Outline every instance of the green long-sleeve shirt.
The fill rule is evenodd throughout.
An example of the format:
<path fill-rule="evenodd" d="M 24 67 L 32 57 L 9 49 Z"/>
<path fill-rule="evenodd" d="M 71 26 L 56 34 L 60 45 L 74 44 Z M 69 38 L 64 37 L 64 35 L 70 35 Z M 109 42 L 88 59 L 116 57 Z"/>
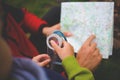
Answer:
<path fill-rule="evenodd" d="M 80 67 L 80 66 L 76 60 L 74 56 L 70 56 L 66 58 L 62 61 L 62 64 L 65 69 L 68 76 L 68 79 L 71 80 L 94 80 L 93 74 L 87 69 L 82 67 Z"/>

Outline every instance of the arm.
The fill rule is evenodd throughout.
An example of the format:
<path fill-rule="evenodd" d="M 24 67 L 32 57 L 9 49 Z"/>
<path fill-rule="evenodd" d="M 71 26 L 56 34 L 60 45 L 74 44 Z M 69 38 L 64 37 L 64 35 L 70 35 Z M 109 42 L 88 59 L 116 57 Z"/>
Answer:
<path fill-rule="evenodd" d="M 24 9 L 22 9 L 22 10 L 24 14 L 24 18 L 23 22 L 25 26 L 24 25 L 24 30 L 34 33 L 35 33 L 39 32 L 40 26 L 41 28 L 41 29 L 46 26 L 47 26 L 47 22 L 43 20 L 40 18 L 39 18 L 35 15 L 31 13 Z"/>
<path fill-rule="evenodd" d="M 51 41 L 51 44 L 57 53 L 60 58 L 62 59 L 62 63 L 67 73 L 69 80 L 94 80 L 92 73 L 88 70 L 79 66 L 78 62 L 76 60 L 74 56 L 73 58 L 74 51 L 72 46 L 68 43 L 64 41 L 63 42 L 63 47 L 62 48 L 57 45 L 54 41 Z"/>
<path fill-rule="evenodd" d="M 26 31 L 28 31 L 32 33 L 38 33 L 40 36 L 41 34 L 47 36 L 53 32 L 55 30 L 60 30 L 60 28 L 61 28 L 59 23 L 52 26 L 48 26 L 47 22 L 45 21 L 33 14 L 24 9 L 23 8 L 24 16 L 24 26 L 25 24 L 24 29 Z M 69 32 L 64 32 L 65 36 L 69 37 L 69 36 L 73 35 Z"/>
<path fill-rule="evenodd" d="M 76 60 L 74 56 L 70 56 L 66 58 L 62 61 L 62 64 L 65 69 L 68 76 L 69 80 L 94 80 L 94 78 L 91 72 L 87 69 L 79 66 L 79 65 Z"/>

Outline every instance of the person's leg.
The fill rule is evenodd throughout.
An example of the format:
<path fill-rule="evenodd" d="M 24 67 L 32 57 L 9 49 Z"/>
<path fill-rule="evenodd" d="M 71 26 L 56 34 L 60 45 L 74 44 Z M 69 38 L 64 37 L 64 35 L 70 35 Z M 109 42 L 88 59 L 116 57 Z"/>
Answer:
<path fill-rule="evenodd" d="M 57 7 L 54 7 L 47 12 L 42 18 L 44 20 L 48 23 L 48 26 L 52 26 L 60 22 L 60 13 L 61 11 L 60 6 L 55 6 Z M 46 41 L 46 37 L 45 37 L 38 35 L 31 35 L 30 39 L 32 42 L 36 47 L 40 53 L 47 53 L 47 48 Z"/>

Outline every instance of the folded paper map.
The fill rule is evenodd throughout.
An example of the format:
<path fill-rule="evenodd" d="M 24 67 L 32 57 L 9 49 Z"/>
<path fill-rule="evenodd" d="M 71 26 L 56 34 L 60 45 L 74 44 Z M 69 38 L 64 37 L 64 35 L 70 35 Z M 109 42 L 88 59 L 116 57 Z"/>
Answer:
<path fill-rule="evenodd" d="M 75 52 L 79 51 L 78 50 L 90 35 L 95 34 L 96 36 L 95 40 L 94 40 L 97 44 L 97 46 L 100 50 L 101 55 L 102 53 L 103 58 L 108 59 L 110 54 L 111 55 L 112 55 L 113 41 L 113 22 L 114 6 L 114 2 L 64 2 L 62 3 L 61 14 L 61 21 L 62 31 L 68 31 L 72 33 L 74 35 L 71 37 L 67 38 L 68 42 L 72 45 L 73 45 Z"/>

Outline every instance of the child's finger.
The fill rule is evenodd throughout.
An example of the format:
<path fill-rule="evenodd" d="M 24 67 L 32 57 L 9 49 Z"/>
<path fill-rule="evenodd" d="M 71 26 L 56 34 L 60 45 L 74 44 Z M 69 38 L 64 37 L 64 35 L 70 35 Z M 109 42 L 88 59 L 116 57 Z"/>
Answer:
<path fill-rule="evenodd" d="M 52 39 L 50 42 L 52 46 L 56 52 L 59 52 L 60 48 Z"/>
<path fill-rule="evenodd" d="M 49 59 L 47 59 L 39 63 L 38 64 L 38 65 L 43 66 L 45 66 L 49 64 L 51 60 Z"/>

